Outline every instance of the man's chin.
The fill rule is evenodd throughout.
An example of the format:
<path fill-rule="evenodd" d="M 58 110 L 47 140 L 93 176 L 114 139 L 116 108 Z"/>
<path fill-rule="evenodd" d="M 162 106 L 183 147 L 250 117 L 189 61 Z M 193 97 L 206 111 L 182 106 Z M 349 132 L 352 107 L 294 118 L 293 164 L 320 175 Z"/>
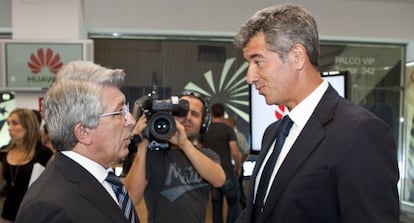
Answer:
<path fill-rule="evenodd" d="M 121 151 L 120 154 L 120 158 L 119 158 L 121 162 L 127 157 L 130 151 L 129 152 L 128 146 L 127 148 Z"/>
<path fill-rule="evenodd" d="M 195 134 L 191 132 L 187 132 L 186 131 L 187 137 L 190 141 L 194 141 L 192 140 L 197 139 L 198 135 L 199 134 Z"/>

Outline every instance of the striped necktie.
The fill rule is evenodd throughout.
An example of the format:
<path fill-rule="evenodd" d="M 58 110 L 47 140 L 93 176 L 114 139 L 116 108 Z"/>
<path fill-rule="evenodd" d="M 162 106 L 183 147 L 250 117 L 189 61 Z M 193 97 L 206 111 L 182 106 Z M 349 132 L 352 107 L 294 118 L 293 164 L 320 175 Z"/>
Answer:
<path fill-rule="evenodd" d="M 139 220 L 134 207 L 130 198 L 129 197 L 125 187 L 123 185 L 119 178 L 111 171 L 109 171 L 107 176 L 105 180 L 111 185 L 118 199 L 119 205 L 125 216 L 131 223 L 137 223 L 140 221 Z"/>

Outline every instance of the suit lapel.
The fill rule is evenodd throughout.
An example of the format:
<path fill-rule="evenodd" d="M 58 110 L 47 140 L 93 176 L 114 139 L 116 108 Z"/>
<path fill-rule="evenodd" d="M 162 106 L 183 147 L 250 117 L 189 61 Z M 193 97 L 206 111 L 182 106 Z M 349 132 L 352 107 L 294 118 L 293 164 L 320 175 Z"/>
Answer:
<path fill-rule="evenodd" d="M 55 159 L 57 158 L 56 167 L 62 170 L 66 177 L 69 182 L 75 183 L 79 185 L 79 194 L 87 200 L 105 215 L 108 216 L 108 219 L 112 219 L 115 222 L 122 222 L 126 220 L 120 208 L 109 194 L 105 189 L 100 182 L 97 181 L 95 177 L 90 174 L 90 173 L 77 163 L 62 154 L 58 153 Z"/>
<path fill-rule="evenodd" d="M 267 198 L 266 205 L 262 215 L 264 219 L 272 210 L 276 205 L 278 201 L 282 195 L 291 179 L 296 173 L 297 171 L 316 147 L 316 146 L 323 138 L 325 134 L 319 123 L 309 123 L 309 127 L 307 130 L 303 129 L 305 131 L 311 132 L 313 134 L 303 135 L 301 134 L 296 141 L 289 152 L 281 166 L 274 180 Z M 309 130 L 310 127 L 313 130 Z M 314 122 L 314 121 L 308 120 Z"/>
<path fill-rule="evenodd" d="M 265 219 L 273 210 L 276 206 L 278 201 L 282 195 L 291 179 L 297 172 L 309 156 L 316 148 L 319 143 L 325 136 L 325 131 L 323 126 L 333 118 L 335 108 L 340 96 L 336 92 L 330 85 L 326 92 L 300 134 L 293 145 L 281 166 L 274 180 L 266 202 L 265 208 L 261 217 L 261 219 Z"/>
<path fill-rule="evenodd" d="M 271 146 L 275 140 L 277 134 L 277 130 L 279 126 L 280 122 L 278 121 L 269 126 L 266 130 L 263 137 L 261 147 L 262 149 L 256 161 L 255 167 L 252 174 L 253 176 L 257 176 L 258 171 L 262 164 L 266 155 L 269 151 Z"/>
<path fill-rule="evenodd" d="M 81 182 L 79 185 L 79 191 L 81 195 L 96 207 L 96 208 L 101 210 L 103 214 L 107 215 L 109 219 L 113 219 L 114 222 L 120 222 L 126 219 L 122 212 L 120 208 L 113 199 L 108 193 L 102 186 L 100 188 L 94 187 L 93 187 L 89 184 L 86 182 Z"/>
<path fill-rule="evenodd" d="M 254 198 L 254 190 L 255 180 L 257 176 L 259 168 L 260 168 L 263 162 L 266 155 L 269 151 L 270 147 L 275 139 L 276 137 L 277 130 L 280 123 L 281 122 L 274 122 L 267 128 L 263 136 L 262 141 L 261 150 L 256 160 L 256 163 L 252 173 L 251 179 L 249 183 L 248 195 L 246 205 L 246 215 L 247 219 L 251 219 L 252 211 L 252 206 L 254 202 L 253 200 Z"/>

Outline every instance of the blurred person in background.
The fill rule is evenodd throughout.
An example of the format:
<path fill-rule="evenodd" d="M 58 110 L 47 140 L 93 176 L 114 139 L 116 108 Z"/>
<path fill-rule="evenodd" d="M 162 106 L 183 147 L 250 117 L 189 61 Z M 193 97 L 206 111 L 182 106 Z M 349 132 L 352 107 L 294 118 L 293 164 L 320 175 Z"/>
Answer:
<path fill-rule="evenodd" d="M 41 143 L 39 121 L 35 114 L 32 110 L 23 108 L 17 108 L 8 115 L 7 121 L 11 142 L 9 145 L 3 147 L 0 151 L 0 185 L 6 184 L 6 195 L 1 216 L 0 222 L 11 222 L 15 221 L 16 215 L 20 204 L 29 187 L 29 183 L 32 183 L 51 158 L 53 154 L 50 150 Z"/>
<path fill-rule="evenodd" d="M 32 110 L 33 114 L 34 113 L 37 120 L 39 124 L 39 126 L 41 126 L 43 118 L 41 112 L 39 110 L 33 109 Z"/>
<path fill-rule="evenodd" d="M 44 124 L 43 125 L 41 128 L 41 140 L 43 144 L 44 145 L 49 148 L 52 152 L 54 155 L 56 152 L 56 151 L 53 146 L 51 142 L 47 126 L 48 125 Z"/>
<path fill-rule="evenodd" d="M 212 122 L 207 132 L 202 135 L 202 143 L 206 148 L 210 148 L 220 156 L 221 163 L 226 175 L 226 181 L 224 185 L 220 187 L 214 187 L 211 191 L 211 196 L 213 207 L 213 223 L 223 223 L 223 199 L 225 196 L 228 205 L 227 216 L 227 223 L 231 223 L 235 221 L 239 213 L 239 187 L 238 178 L 241 173 L 241 167 L 239 151 L 237 144 L 237 138 L 234 129 L 224 123 L 225 106 L 220 103 L 216 103 L 211 106 Z"/>
<path fill-rule="evenodd" d="M 239 198 L 241 207 L 244 208 L 246 204 L 246 197 L 245 195 L 243 182 L 244 180 L 244 171 L 243 164 L 247 159 L 249 155 L 250 152 L 249 145 L 244 134 L 241 132 L 237 130 L 237 121 L 233 117 L 229 117 L 224 119 L 224 123 L 225 123 L 234 129 L 237 139 L 237 143 L 239 150 L 240 155 L 241 171 L 239 178 L 238 177 L 239 182 L 240 196 Z"/>

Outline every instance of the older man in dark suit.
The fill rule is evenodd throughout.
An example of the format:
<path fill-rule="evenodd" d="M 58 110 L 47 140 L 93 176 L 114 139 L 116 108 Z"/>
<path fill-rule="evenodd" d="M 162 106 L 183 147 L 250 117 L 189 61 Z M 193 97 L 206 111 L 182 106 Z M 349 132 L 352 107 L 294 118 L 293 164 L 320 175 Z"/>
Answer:
<path fill-rule="evenodd" d="M 135 124 L 135 120 L 125 103 L 125 95 L 119 90 L 125 74 L 120 69 L 108 69 L 89 62 L 77 61 L 68 64 L 58 73 L 56 81 L 48 91 L 45 100 L 45 119 L 53 146 L 58 151 L 55 158 L 47 167 L 38 180 L 29 189 L 19 209 L 16 222 L 117 222 L 139 222 L 134 207 L 121 182 L 114 176 L 111 165 L 118 163 L 128 154 L 131 132 Z"/>

